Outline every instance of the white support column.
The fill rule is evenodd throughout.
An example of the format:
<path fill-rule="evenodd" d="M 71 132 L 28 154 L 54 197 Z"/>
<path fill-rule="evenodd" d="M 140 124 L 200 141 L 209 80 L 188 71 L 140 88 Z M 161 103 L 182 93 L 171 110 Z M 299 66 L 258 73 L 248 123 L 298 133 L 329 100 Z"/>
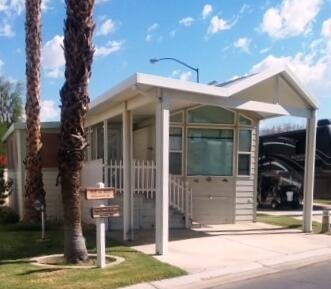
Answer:
<path fill-rule="evenodd" d="M 109 186 L 109 179 L 108 164 L 108 120 L 104 120 L 103 124 L 103 128 L 104 134 L 103 132 L 104 138 L 103 148 L 104 152 L 103 160 L 104 168 L 104 180 L 105 186 Z"/>
<path fill-rule="evenodd" d="M 316 133 L 316 111 L 314 110 L 311 115 L 311 117 L 307 119 L 306 138 L 305 165 L 304 182 L 304 186 L 303 190 L 304 194 L 303 231 L 306 232 L 312 232 L 312 223 L 313 201 L 314 184 L 315 174 L 315 167 Z"/>
<path fill-rule="evenodd" d="M 131 189 L 131 177 L 132 155 L 132 112 L 127 110 L 126 104 L 124 111 L 122 115 L 123 123 L 123 176 L 124 180 L 123 184 L 124 188 L 123 201 L 123 240 L 133 240 L 133 193 Z"/>
<path fill-rule="evenodd" d="M 155 224 L 156 252 L 157 255 L 162 255 L 167 254 L 168 250 L 169 210 L 169 142 L 169 99 L 162 95 L 162 90 L 161 92 L 159 100 L 156 104 L 156 193 Z"/>

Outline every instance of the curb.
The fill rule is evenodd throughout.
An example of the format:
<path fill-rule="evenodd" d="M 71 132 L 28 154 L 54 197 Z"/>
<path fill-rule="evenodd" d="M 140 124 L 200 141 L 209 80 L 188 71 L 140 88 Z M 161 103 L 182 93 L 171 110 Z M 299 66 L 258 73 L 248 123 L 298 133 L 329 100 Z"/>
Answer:
<path fill-rule="evenodd" d="M 123 289 L 170 289 L 174 288 L 179 289 L 200 289 L 209 288 L 213 286 L 259 277 L 287 270 L 292 270 L 316 263 L 331 260 L 331 248 L 323 248 L 293 255 L 287 255 L 276 258 L 268 259 L 235 266 L 228 267 L 192 274 L 184 276 L 156 281 L 146 283 L 142 283 L 122 288 Z"/>

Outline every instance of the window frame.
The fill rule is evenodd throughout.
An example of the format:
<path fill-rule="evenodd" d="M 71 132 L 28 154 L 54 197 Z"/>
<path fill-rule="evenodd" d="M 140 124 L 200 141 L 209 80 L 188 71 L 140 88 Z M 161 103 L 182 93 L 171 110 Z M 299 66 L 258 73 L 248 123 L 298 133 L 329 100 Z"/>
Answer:
<path fill-rule="evenodd" d="M 210 127 L 227 126 L 235 126 L 235 125 L 237 122 L 237 115 L 236 111 L 221 106 L 209 105 L 197 105 L 192 107 L 191 107 L 186 110 L 185 119 L 187 126 L 206 126 Z M 207 107 L 205 106 L 210 106 L 224 109 L 225 110 L 232 112 L 234 114 L 233 123 L 193 123 L 189 121 L 189 112 L 197 109 L 203 107 Z"/>
<path fill-rule="evenodd" d="M 253 154 L 252 150 L 253 146 L 253 130 L 255 129 L 250 126 L 238 126 L 237 137 L 237 169 L 236 175 L 239 177 L 251 177 L 252 175 L 252 158 Z M 250 131 L 251 135 L 250 140 L 250 151 L 240 151 L 240 132 L 241 130 L 245 130 Z M 246 175 L 239 174 L 239 156 L 242 155 L 248 155 L 249 157 L 249 173 Z M 239 118 L 238 116 L 238 120 L 239 122 Z"/>
<path fill-rule="evenodd" d="M 235 167 L 236 141 L 236 130 L 234 126 L 219 125 L 219 124 L 211 126 L 210 124 L 201 124 L 195 125 L 188 124 L 185 130 L 186 130 L 185 134 L 186 138 L 185 147 L 186 154 L 185 152 L 186 164 L 185 173 L 186 177 L 205 177 L 210 176 L 216 178 L 221 178 L 234 177 L 235 175 Z M 201 129 L 212 130 L 210 129 L 217 130 L 232 130 L 233 134 L 233 142 L 232 163 L 232 170 L 231 175 L 189 175 L 188 172 L 188 162 L 189 164 L 188 155 L 188 147 L 189 143 L 188 138 L 188 133 L 189 129 Z"/>
<path fill-rule="evenodd" d="M 171 113 L 169 117 L 169 120 L 170 126 L 177 125 L 182 125 L 185 121 L 185 114 L 184 110 L 179 110 L 181 111 L 176 111 Z M 179 113 L 182 117 L 182 121 L 180 122 L 171 122 L 171 120 L 170 120 L 172 116 L 178 115 Z"/>
<path fill-rule="evenodd" d="M 173 128 L 180 128 L 181 130 L 181 150 L 170 150 L 170 144 L 169 147 L 169 162 L 170 160 L 170 153 L 181 153 L 181 174 L 175 174 L 175 176 L 183 176 L 184 174 L 184 159 L 183 159 L 185 151 L 184 153 L 184 149 L 185 144 L 184 133 L 184 127 L 182 124 L 176 123 L 171 123 L 169 126 L 169 141 L 170 139 L 170 129 Z M 169 175 L 170 173 L 170 162 L 169 164 Z"/>
<path fill-rule="evenodd" d="M 248 117 L 245 115 L 241 113 L 238 113 L 238 125 L 239 129 L 241 127 L 247 128 L 249 127 L 253 127 L 254 121 L 252 118 Z M 240 121 L 240 117 L 243 117 L 251 121 L 251 124 L 241 124 Z"/>

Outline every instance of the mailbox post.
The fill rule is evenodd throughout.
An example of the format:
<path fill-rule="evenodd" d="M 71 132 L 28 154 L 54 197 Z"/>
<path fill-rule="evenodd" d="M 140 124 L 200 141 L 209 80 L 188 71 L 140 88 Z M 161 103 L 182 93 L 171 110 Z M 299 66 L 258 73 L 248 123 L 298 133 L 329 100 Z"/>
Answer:
<path fill-rule="evenodd" d="M 106 235 L 105 231 L 106 225 L 105 223 L 107 218 L 112 217 L 119 217 L 119 206 L 114 205 L 112 206 L 106 206 L 102 204 L 97 207 L 91 209 L 91 217 L 96 219 L 96 233 L 97 255 L 97 266 L 100 268 L 104 268 L 106 265 Z M 102 182 L 97 183 L 97 187 L 93 188 L 87 188 L 85 192 L 85 198 L 88 200 L 108 200 L 114 198 L 115 192 L 114 188 L 106 188 Z"/>

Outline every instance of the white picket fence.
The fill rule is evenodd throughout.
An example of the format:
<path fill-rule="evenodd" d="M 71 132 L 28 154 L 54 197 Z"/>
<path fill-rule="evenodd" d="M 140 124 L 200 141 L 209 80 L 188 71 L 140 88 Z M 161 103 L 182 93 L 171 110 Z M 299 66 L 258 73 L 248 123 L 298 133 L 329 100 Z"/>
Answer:
<path fill-rule="evenodd" d="M 131 172 L 132 177 L 132 191 L 136 194 L 143 194 L 148 199 L 155 199 L 156 189 L 156 166 L 154 161 L 142 160 L 133 160 L 133 164 Z M 180 177 L 169 174 L 169 205 L 185 215 L 187 222 L 192 216 L 192 192 L 187 183 L 183 181 Z M 116 192 L 123 193 L 123 162 L 120 160 L 114 160 L 104 166 L 104 181 L 106 185 L 116 188 Z"/>

